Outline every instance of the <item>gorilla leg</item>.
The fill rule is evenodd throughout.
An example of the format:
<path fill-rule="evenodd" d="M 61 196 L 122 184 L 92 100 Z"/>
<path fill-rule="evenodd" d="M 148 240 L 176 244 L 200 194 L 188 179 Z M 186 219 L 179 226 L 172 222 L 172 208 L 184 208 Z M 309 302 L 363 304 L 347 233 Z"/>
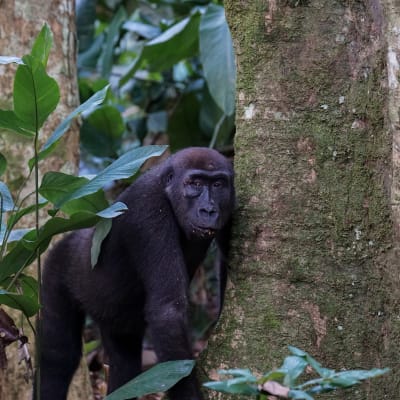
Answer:
<path fill-rule="evenodd" d="M 143 331 L 127 334 L 122 334 L 111 332 L 106 328 L 101 327 L 102 342 L 107 356 L 108 356 L 110 369 L 109 371 L 108 390 L 109 394 L 141 373 Z M 137 327 L 141 330 L 139 323 Z"/>
<path fill-rule="evenodd" d="M 42 310 L 41 339 L 42 346 L 40 367 L 41 371 L 40 376 L 40 386 L 41 400 L 51 400 L 55 399 L 62 400 L 66 399 L 69 385 L 72 379 L 74 373 L 78 366 L 81 357 L 82 339 L 82 331 L 84 320 L 84 314 L 79 310 L 78 306 L 71 297 L 68 291 L 60 281 L 59 277 L 52 275 L 53 281 L 46 288 L 42 301 L 44 305 Z"/>

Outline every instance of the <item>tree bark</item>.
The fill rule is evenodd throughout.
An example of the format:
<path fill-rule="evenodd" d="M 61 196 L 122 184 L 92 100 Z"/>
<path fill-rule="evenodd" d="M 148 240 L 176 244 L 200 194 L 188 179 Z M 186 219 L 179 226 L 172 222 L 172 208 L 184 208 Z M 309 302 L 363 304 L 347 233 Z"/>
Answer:
<path fill-rule="evenodd" d="M 325 398 L 350 398 L 354 400 L 398 398 L 400 390 L 398 367 L 400 326 L 398 321 L 400 289 L 398 269 L 400 223 L 399 200 L 399 94 L 398 71 L 400 16 L 398 1 L 392 0 L 250 0 L 226 0 L 225 5 L 235 44 L 238 68 L 237 134 L 235 140 L 235 165 L 238 202 L 232 247 L 230 279 L 225 308 L 217 333 L 211 340 L 206 362 L 207 370 L 248 367 L 261 373 L 280 366 L 288 352 L 287 345 L 296 346 L 312 354 L 325 366 L 336 370 L 381 367 L 392 367 L 390 374 L 344 393 L 333 394 Z"/>
<path fill-rule="evenodd" d="M 48 24 L 54 35 L 54 44 L 49 59 L 48 72 L 58 83 L 60 87 L 61 97 L 59 105 L 45 125 L 41 133 L 41 141 L 44 142 L 50 135 L 63 118 L 79 104 L 79 95 L 77 86 L 75 20 L 75 0 L 34 0 L 30 1 L 16 0 L 10 0 L 1 4 L 0 20 L 0 55 L 14 55 L 20 57 L 30 52 L 33 41 L 40 31 L 44 23 Z M 33 155 L 33 143 L 28 139 L 10 132 L 0 132 L 0 152 L 6 156 L 8 163 L 5 179 L 11 190 L 15 192 L 20 186 L 28 172 L 27 162 Z M 17 346 L 13 344 L 7 348 L 8 366 L 7 371 L 0 371 L 0 400 L 21 400 L 31 398 L 31 390 L 32 382 L 24 381 L 25 368 L 23 364 L 18 364 Z M 67 173 L 77 172 L 79 149 L 79 142 L 78 127 L 76 124 L 66 136 L 64 143 L 59 146 L 55 155 L 47 159 L 40 164 L 40 175 L 49 170 L 61 170 Z M 12 87 L 16 66 L 0 66 L 0 109 L 12 108 Z M 91 395 L 90 387 L 87 382 L 88 371 L 83 369 L 71 391 L 70 399 L 89 399 Z M 34 353 L 34 345 L 33 336 L 26 322 L 22 324 L 30 339 L 30 352 Z M 7 309 L 20 328 L 21 313 Z M 33 182 L 28 182 L 27 187 L 23 190 L 27 193 L 33 190 Z M 33 220 L 24 220 L 25 226 L 34 226 Z"/>

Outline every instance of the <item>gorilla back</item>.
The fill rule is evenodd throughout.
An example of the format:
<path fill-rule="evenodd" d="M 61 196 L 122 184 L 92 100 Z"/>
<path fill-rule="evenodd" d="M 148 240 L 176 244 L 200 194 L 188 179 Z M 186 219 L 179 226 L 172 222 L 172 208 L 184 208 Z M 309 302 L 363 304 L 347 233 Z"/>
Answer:
<path fill-rule="evenodd" d="M 215 238 L 220 252 L 218 274 L 223 292 L 226 279 L 226 264 L 231 216 L 234 205 L 233 169 L 229 161 L 214 150 L 203 148 L 189 148 L 179 152 L 138 178 L 118 199 L 128 205 L 128 211 L 113 220 L 111 231 L 103 242 L 97 265 L 91 269 L 90 256 L 93 229 L 75 231 L 60 241 L 49 255 L 44 269 L 42 303 L 41 400 L 57 399 L 62 400 L 66 398 L 69 385 L 81 357 L 81 337 L 85 315 L 90 315 L 99 326 L 104 347 L 109 359 L 110 369 L 108 387 L 109 394 L 141 372 L 142 343 L 145 329 L 149 330 L 159 362 L 192 358 L 190 330 L 188 324 L 188 287 L 195 271 L 204 258 L 211 241 Z M 171 400 L 201 400 L 202 396 L 194 372 L 172 388 L 169 393 Z"/>

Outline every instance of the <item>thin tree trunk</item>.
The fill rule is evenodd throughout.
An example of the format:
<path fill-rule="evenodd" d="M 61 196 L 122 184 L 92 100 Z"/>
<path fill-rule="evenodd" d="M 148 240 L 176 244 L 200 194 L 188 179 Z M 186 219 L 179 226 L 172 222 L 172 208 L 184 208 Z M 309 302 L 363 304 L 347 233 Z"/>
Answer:
<path fill-rule="evenodd" d="M 393 367 L 390 374 L 345 393 L 333 394 L 325 398 L 361 400 L 397 399 L 400 392 L 398 364 L 400 326 L 398 321 L 400 289 L 398 269 L 399 209 L 399 135 L 398 116 L 399 100 L 398 69 L 400 14 L 398 2 L 386 0 L 345 1 L 319 0 L 227 0 L 225 4 L 235 43 L 238 63 L 238 96 L 235 168 L 237 176 L 238 206 L 231 257 L 232 261 L 231 281 L 218 334 L 211 341 L 206 363 L 208 369 L 248 367 L 260 373 L 278 367 L 288 353 L 287 345 L 294 345 L 312 354 L 326 366 L 337 370 L 358 368 Z"/>
<path fill-rule="evenodd" d="M 61 98 L 59 106 L 49 119 L 42 131 L 41 141 L 48 137 L 63 118 L 78 105 L 79 99 L 77 83 L 76 60 L 75 0 L 34 0 L 30 1 L 10 0 L 0 4 L 0 55 L 22 56 L 29 53 L 34 39 L 40 31 L 44 23 L 48 24 L 54 35 L 54 45 L 50 54 L 48 72 L 60 84 Z M 25 138 L 9 132 L 0 132 L 0 152 L 4 154 L 9 162 L 5 180 L 13 192 L 17 190 L 27 173 L 27 162 L 33 155 L 33 143 Z M 11 345 L 7 348 L 8 366 L 7 371 L 0 371 L 0 400 L 21 400 L 30 398 L 32 382 L 24 381 L 25 368 L 24 364 L 18 364 L 17 345 Z M 77 171 L 79 145 L 78 128 L 76 125 L 68 134 L 64 144 L 60 145 L 55 156 L 48 159 L 40 165 L 41 174 L 49 170 L 61 170 L 67 173 L 73 173 Z M 12 108 L 12 89 L 15 66 L 0 66 L 0 109 Z M 90 399 L 90 388 L 87 382 L 87 371 L 83 370 L 79 375 L 78 382 L 72 389 L 71 399 Z M 34 352 L 34 341 L 29 328 L 25 321 L 24 326 L 25 332 L 30 338 L 30 351 Z M 13 317 L 18 326 L 22 325 L 21 313 L 8 310 Z M 31 181 L 25 189 L 26 193 L 30 192 L 33 187 Z M 27 220 L 26 226 L 34 226 L 34 222 Z"/>

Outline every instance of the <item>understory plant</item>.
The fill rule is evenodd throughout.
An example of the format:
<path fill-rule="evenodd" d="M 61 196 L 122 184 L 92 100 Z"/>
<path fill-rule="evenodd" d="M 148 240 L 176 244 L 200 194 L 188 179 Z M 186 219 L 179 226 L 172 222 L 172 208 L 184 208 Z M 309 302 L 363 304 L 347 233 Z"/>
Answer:
<path fill-rule="evenodd" d="M 42 160 L 51 155 L 74 119 L 82 114 L 89 115 L 101 104 L 106 101 L 108 86 L 97 92 L 65 118 L 47 140 L 43 143 L 41 128 L 58 104 L 60 99 L 58 83 L 45 72 L 53 40 L 51 30 L 45 25 L 35 40 L 31 52 L 21 58 L 14 56 L 0 56 L 0 64 L 17 64 L 13 89 L 13 110 L 0 110 L 0 128 L 30 139 L 35 155 L 28 163 L 28 173 L 24 183 L 16 193 L 12 194 L 6 183 L 0 180 L 0 304 L 22 311 L 35 334 L 36 344 L 36 353 L 40 353 L 40 316 L 36 329 L 29 319 L 40 312 L 41 255 L 47 248 L 53 236 L 68 231 L 95 226 L 96 232 L 92 247 L 92 265 L 95 265 L 102 240 L 106 235 L 111 226 L 111 219 L 127 210 L 126 204 L 119 202 L 109 205 L 103 187 L 116 179 L 122 179 L 132 177 L 149 157 L 161 155 L 165 151 L 165 146 L 153 146 L 134 148 L 128 151 L 96 175 L 91 177 L 75 176 L 55 171 L 46 172 L 40 180 L 39 165 Z M 4 347 L 14 340 L 22 340 L 14 330 L 15 326 L 3 309 L 0 320 L 0 356 L 4 356 Z M 18 228 L 22 218 L 33 213 L 35 217 L 34 227 Z M 22 195 L 22 190 L 30 179 L 34 179 L 34 190 L 26 195 Z M 0 154 L 0 175 L 4 174 L 7 168 L 7 160 L 5 154 Z M 26 273 L 27 267 L 36 260 L 37 278 Z M 39 211 L 44 208 L 47 212 L 47 218 L 39 217 Z M 37 371 L 41 371 L 38 364 Z"/>
<path fill-rule="evenodd" d="M 333 391 L 339 389 L 345 389 L 359 384 L 363 381 L 372 378 L 377 377 L 389 372 L 388 368 L 380 369 L 375 368 L 370 370 L 348 370 L 336 371 L 332 369 L 322 367 L 320 363 L 304 351 L 292 346 L 288 346 L 291 354 L 285 358 L 281 367 L 265 373 L 261 376 L 256 376 L 248 369 L 238 369 L 220 370 L 219 374 L 224 376 L 227 375 L 233 377 L 230 379 L 208 382 L 203 385 L 209 389 L 230 394 L 254 397 L 258 400 L 289 399 L 314 400 L 313 396 Z M 303 373 L 311 374 L 313 378 L 306 380 L 300 378 Z"/>

